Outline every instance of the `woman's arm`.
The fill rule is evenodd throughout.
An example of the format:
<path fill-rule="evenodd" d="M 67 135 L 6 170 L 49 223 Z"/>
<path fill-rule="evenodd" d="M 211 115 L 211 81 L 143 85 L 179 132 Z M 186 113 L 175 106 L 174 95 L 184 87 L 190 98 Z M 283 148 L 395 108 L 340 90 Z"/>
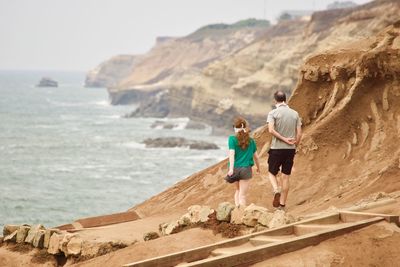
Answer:
<path fill-rule="evenodd" d="M 260 173 L 260 169 L 259 158 L 257 153 L 256 151 L 253 155 L 254 160 L 256 165 L 257 171 L 259 173 Z"/>
<path fill-rule="evenodd" d="M 234 168 L 234 164 L 235 150 L 231 149 L 229 151 L 229 169 L 228 174 L 230 177 L 233 173 Z"/>

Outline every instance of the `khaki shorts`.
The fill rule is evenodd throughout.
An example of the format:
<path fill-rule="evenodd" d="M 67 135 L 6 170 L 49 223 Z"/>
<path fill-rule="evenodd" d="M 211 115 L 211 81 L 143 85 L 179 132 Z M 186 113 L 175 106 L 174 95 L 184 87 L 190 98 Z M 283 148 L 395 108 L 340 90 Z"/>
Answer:
<path fill-rule="evenodd" d="M 250 166 L 248 167 L 238 167 L 234 168 L 234 172 L 233 172 L 232 176 L 228 176 L 224 179 L 228 182 L 231 183 L 236 182 L 240 180 L 247 180 L 252 178 L 252 167 Z"/>

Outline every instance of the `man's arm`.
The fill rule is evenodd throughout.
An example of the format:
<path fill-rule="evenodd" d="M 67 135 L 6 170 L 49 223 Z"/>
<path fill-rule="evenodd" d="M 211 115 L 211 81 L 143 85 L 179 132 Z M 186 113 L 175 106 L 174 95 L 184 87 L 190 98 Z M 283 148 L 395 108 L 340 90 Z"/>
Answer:
<path fill-rule="evenodd" d="M 297 126 L 296 131 L 296 139 L 295 141 L 296 145 L 299 145 L 300 142 L 302 137 L 302 132 L 301 125 L 299 126 Z"/>
<path fill-rule="evenodd" d="M 284 137 L 280 134 L 274 129 L 274 122 L 269 122 L 268 124 L 268 128 L 270 133 L 277 138 L 290 145 L 296 144 L 295 143 L 295 139 L 291 138 L 288 138 Z"/>

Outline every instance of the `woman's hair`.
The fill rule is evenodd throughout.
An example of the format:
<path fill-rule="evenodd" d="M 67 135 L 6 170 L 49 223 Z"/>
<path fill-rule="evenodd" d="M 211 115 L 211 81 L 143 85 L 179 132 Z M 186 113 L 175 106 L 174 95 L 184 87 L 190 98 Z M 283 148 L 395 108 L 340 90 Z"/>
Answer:
<path fill-rule="evenodd" d="M 248 125 L 247 121 L 242 117 L 236 117 L 234 120 L 233 126 L 240 129 L 243 128 L 243 130 L 239 130 L 236 134 L 237 140 L 238 138 L 239 147 L 244 150 L 245 149 L 249 146 L 250 140 Z"/>

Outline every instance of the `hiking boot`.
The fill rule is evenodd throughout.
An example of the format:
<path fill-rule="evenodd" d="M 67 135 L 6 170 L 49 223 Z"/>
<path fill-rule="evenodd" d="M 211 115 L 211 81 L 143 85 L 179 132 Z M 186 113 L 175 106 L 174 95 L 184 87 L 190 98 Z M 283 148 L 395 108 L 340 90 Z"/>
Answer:
<path fill-rule="evenodd" d="M 274 205 L 272 206 L 276 208 L 280 206 L 280 199 L 281 193 L 279 192 L 274 192 L 273 202 L 272 204 Z"/>

